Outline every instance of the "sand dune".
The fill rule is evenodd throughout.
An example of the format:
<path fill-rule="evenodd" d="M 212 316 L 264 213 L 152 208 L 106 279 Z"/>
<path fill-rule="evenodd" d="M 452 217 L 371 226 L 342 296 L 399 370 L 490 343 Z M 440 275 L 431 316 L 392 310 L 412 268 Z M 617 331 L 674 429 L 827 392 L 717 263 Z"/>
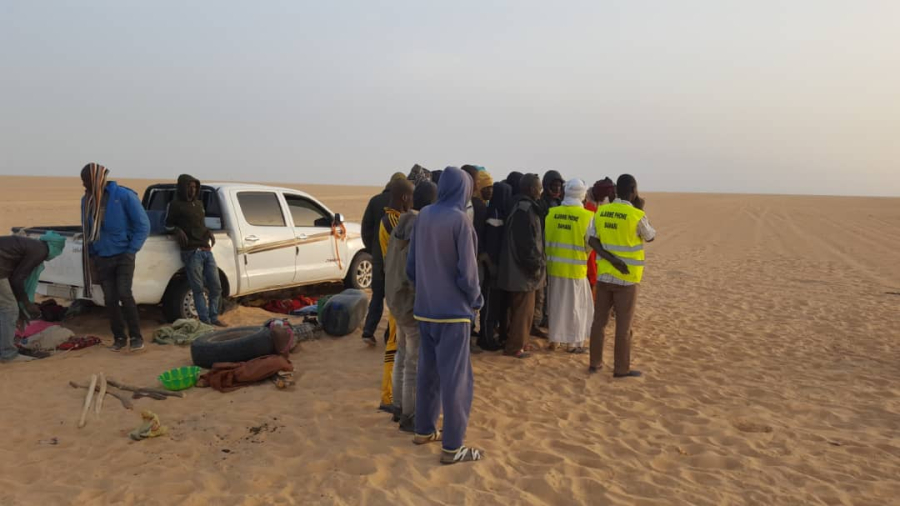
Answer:
<path fill-rule="evenodd" d="M 137 409 L 153 409 L 171 429 L 171 436 L 137 443 L 126 438 L 140 418 L 108 397 L 101 418 L 75 428 L 84 393 L 66 385 L 98 371 L 130 383 L 152 385 L 162 370 L 191 363 L 188 349 L 152 345 L 142 355 L 115 355 L 99 347 L 25 364 L 0 365 L 0 504 L 249 504 L 674 504 L 802 504 L 879 505 L 895 503 L 900 494 L 900 324 L 900 269 L 900 199 L 725 195 L 649 194 L 648 211 L 660 234 L 651 247 L 636 320 L 633 365 L 646 373 L 643 379 L 613 381 L 610 374 L 587 377 L 587 357 L 544 352 L 525 362 L 485 353 L 474 357 L 476 391 L 468 439 L 486 450 L 487 460 L 468 466 L 440 467 L 437 448 L 417 448 L 377 411 L 382 355 L 364 346 L 357 335 L 305 343 L 294 357 L 299 379 L 293 391 L 278 391 L 268 383 L 227 394 L 193 388 L 184 399 L 136 400 Z M 0 177 L 0 227 L 77 223 L 78 180 Z M 301 186 L 350 219 L 358 220 L 373 188 Z M 74 320 L 71 329 L 112 340 L 101 311 Z M 256 324 L 270 316 L 259 309 L 241 308 L 224 316 L 231 324 Z M 146 335 L 159 325 L 157 310 L 145 309 Z M 147 182 L 125 182 L 140 192 Z"/>

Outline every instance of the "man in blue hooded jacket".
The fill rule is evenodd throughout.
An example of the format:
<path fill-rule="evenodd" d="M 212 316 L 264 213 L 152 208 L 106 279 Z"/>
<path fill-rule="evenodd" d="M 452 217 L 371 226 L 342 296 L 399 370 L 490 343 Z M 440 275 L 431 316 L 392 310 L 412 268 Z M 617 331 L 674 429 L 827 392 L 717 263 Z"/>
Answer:
<path fill-rule="evenodd" d="M 441 464 L 451 464 L 481 460 L 483 452 L 463 445 L 472 401 L 474 381 L 470 358 L 470 334 L 476 311 L 481 308 L 483 302 L 480 288 L 476 255 L 477 238 L 473 226 L 466 213 L 466 206 L 472 194 L 473 181 L 457 167 L 447 167 L 442 174 L 438 188 L 438 198 L 436 203 L 421 210 L 411 235 L 406 270 L 410 282 L 415 284 L 414 318 L 419 322 L 421 338 L 418 364 L 414 443 L 418 445 L 442 441 Z M 442 407 L 444 416 L 443 436 L 436 426 Z"/>
<path fill-rule="evenodd" d="M 89 252 L 95 266 L 104 294 L 105 304 L 108 310 L 114 343 L 110 350 L 118 352 L 127 346 L 126 326 L 131 339 L 130 346 L 132 352 L 144 348 L 136 302 L 131 291 L 135 267 L 135 258 L 149 235 L 150 227 L 149 220 L 139 198 L 133 190 L 119 186 L 113 181 L 107 181 L 108 169 L 96 163 L 91 163 L 82 168 L 81 177 L 86 192 L 82 202 L 82 222 L 85 243 L 89 245 Z"/>

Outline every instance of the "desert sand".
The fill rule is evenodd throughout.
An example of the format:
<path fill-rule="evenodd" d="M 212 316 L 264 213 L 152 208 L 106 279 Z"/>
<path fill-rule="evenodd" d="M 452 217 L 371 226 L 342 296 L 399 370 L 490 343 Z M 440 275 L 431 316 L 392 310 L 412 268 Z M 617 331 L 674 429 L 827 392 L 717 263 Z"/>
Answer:
<path fill-rule="evenodd" d="M 377 410 L 383 353 L 366 347 L 357 334 L 305 343 L 293 357 L 298 385 L 284 392 L 267 383 L 226 394 L 204 389 L 189 389 L 186 399 L 137 400 L 135 411 L 125 411 L 114 398 L 106 398 L 101 419 L 90 418 L 85 429 L 75 428 L 85 392 L 68 387 L 68 380 L 84 382 L 97 371 L 131 384 L 154 385 L 160 371 L 190 363 L 189 349 L 151 345 L 143 353 L 116 355 L 99 346 L 24 364 L 0 365 L 0 505 L 103 504 L 267 505 L 272 504 L 674 504 L 809 504 L 872 505 L 897 504 L 900 485 L 900 199 L 688 194 L 649 194 L 647 210 L 660 236 L 648 249 L 648 266 L 638 302 L 632 365 L 646 374 L 642 379 L 612 380 L 609 341 L 604 374 L 587 377 L 587 357 L 542 351 L 526 362 L 485 353 L 472 357 L 477 385 L 467 441 L 487 450 L 484 462 L 448 467 L 438 465 L 439 447 L 417 447 Z M 0 178 L 0 227 L 78 223 L 78 179 L 5 177 Z M 333 209 L 357 221 L 374 188 L 291 185 L 312 192 Z M 168 437 L 132 443 L 126 434 L 139 424 L 139 410 L 152 408 L 171 429 Z M 111 339 L 102 310 L 67 324 L 77 333 Z M 232 325 L 259 324 L 270 314 L 243 306 L 222 318 Z M 161 323 L 157 309 L 143 309 L 146 337 Z M 141 193 L 147 181 L 123 181 Z"/>

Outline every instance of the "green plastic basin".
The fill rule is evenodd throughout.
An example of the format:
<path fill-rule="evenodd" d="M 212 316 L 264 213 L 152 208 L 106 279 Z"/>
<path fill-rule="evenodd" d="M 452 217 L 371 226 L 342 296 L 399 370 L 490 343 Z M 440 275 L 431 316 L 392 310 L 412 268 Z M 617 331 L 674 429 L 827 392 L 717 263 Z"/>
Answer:
<path fill-rule="evenodd" d="M 185 366 L 167 371 L 161 374 L 158 378 L 165 388 L 172 391 L 184 390 L 192 387 L 195 385 L 200 374 L 200 367 L 196 366 Z"/>

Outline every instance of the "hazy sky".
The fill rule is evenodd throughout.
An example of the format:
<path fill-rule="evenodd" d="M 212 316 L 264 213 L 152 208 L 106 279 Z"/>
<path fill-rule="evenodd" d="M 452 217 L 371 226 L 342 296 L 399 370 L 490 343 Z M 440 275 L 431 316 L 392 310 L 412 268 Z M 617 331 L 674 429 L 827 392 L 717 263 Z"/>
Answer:
<path fill-rule="evenodd" d="M 589 181 L 630 171 L 646 190 L 900 195 L 900 0 L 862 0 L 454 1 L 92 1 L 1 0 L 0 5 L 0 174 L 75 175 L 88 160 L 103 163 L 118 177 L 170 178 L 187 171 L 201 178 L 314 183 L 381 184 L 396 170 L 406 171 L 416 162 L 432 168 L 476 162 L 502 177 L 512 170 L 542 172 L 551 168 Z"/>

